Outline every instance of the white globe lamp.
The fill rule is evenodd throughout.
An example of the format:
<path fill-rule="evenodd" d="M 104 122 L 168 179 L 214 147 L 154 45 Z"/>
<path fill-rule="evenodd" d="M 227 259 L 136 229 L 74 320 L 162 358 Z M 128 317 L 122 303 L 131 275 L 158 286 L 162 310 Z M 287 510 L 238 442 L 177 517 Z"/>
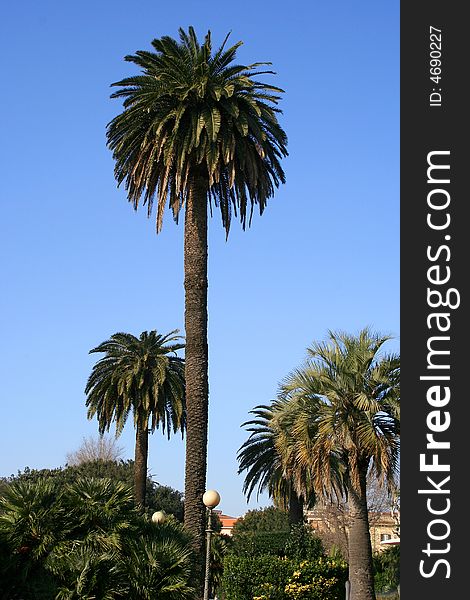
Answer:
<path fill-rule="evenodd" d="M 151 518 L 152 522 L 156 524 L 163 523 L 166 519 L 166 514 L 164 511 L 160 510 L 153 513 Z"/>
<path fill-rule="evenodd" d="M 219 493 L 215 490 L 208 490 L 204 493 L 203 498 L 203 502 L 206 507 L 210 509 L 212 509 L 216 507 L 220 502 L 220 497 Z"/>

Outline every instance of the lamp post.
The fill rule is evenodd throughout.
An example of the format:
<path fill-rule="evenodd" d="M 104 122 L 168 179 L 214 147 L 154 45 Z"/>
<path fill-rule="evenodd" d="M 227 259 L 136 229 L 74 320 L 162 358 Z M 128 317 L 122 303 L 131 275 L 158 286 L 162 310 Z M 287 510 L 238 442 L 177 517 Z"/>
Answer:
<path fill-rule="evenodd" d="M 208 523 L 206 531 L 206 555 L 205 572 L 204 595 L 204 600 L 209 600 L 209 586 L 210 564 L 210 551 L 212 528 L 211 529 L 212 521 L 212 510 L 220 503 L 220 496 L 218 492 L 214 490 L 207 490 L 203 496 L 203 502 L 208 510 Z"/>

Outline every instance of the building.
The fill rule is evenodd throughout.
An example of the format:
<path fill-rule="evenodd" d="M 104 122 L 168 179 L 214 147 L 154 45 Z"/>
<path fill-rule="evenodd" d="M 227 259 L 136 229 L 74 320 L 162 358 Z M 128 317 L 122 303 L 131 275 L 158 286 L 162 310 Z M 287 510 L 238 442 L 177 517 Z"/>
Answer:
<path fill-rule="evenodd" d="M 232 517 L 224 514 L 219 510 L 214 510 L 214 512 L 219 518 L 222 524 L 222 528 L 220 533 L 231 536 L 232 534 L 232 530 L 234 525 L 238 519 L 238 517 Z"/>
<path fill-rule="evenodd" d="M 381 512 L 379 513 L 371 512 L 369 516 L 369 521 L 372 551 L 382 551 L 390 545 L 396 545 L 400 540 L 396 531 L 397 526 L 395 520 L 390 512 Z"/>

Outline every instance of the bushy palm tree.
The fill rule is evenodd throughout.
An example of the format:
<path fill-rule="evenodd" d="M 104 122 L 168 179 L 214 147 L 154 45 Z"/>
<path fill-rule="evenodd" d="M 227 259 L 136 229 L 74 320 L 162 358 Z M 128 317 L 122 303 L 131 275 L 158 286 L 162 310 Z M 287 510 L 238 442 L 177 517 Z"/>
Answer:
<path fill-rule="evenodd" d="M 104 600 L 113 600 L 119 597 L 119 589 L 112 572 L 120 558 L 126 543 L 125 539 L 135 531 L 137 516 L 134 506 L 132 488 L 122 482 L 106 478 L 80 477 L 74 483 L 68 484 L 61 499 L 61 503 L 67 513 L 69 531 L 66 537 L 54 547 L 46 562 L 48 568 L 61 583 L 55 600 L 93 600 L 97 598 Z"/>
<path fill-rule="evenodd" d="M 68 525 L 66 519 L 66 512 L 61 503 L 62 489 L 57 483 L 51 480 L 42 480 L 37 482 L 17 481 L 6 485 L 0 496 L 0 598 L 7 600 L 45 600 L 53 597 L 57 589 L 56 581 L 45 565 L 50 552 L 67 534 Z"/>
<path fill-rule="evenodd" d="M 112 84 L 119 88 L 112 96 L 123 99 L 124 110 L 108 124 L 107 139 L 115 161 L 115 176 L 119 185 L 124 182 L 129 200 L 137 210 L 141 200 L 150 215 L 155 200 L 157 232 L 161 230 L 165 206 L 168 202 L 176 221 L 184 207 L 185 217 L 184 239 L 186 363 L 187 405 L 188 409 L 185 486 L 185 523 L 194 535 L 199 554 L 203 555 L 205 510 L 202 500 L 206 479 L 208 407 L 207 280 L 207 224 L 208 204 L 214 203 L 220 208 L 223 224 L 228 236 L 232 215 L 239 216 L 243 229 L 256 204 L 261 214 L 275 189 L 285 178 L 279 159 L 287 155 L 287 138 L 276 117 L 280 89 L 257 80 L 256 76 L 272 72 L 258 69 L 269 63 L 235 64 L 234 60 L 241 41 L 226 49 L 227 37 L 217 50 L 213 51 L 210 31 L 201 45 L 191 26 L 188 31 L 179 30 L 179 41 L 167 36 L 152 41 L 153 51 L 139 51 L 125 58 L 139 67 L 141 73 Z"/>
<path fill-rule="evenodd" d="M 158 596 L 170 600 L 186 600 L 194 592 L 189 584 L 192 564 L 189 537 L 180 523 L 170 516 L 164 524 L 155 525 L 135 509 L 131 488 L 121 482 L 105 478 L 78 478 L 75 482 L 63 485 L 59 479 L 50 477 L 31 481 L 21 481 L 8 484 L 0 497 L 0 553 L 3 560 L 0 566 L 0 598 L 7 600 L 85 600 L 150 599 Z"/>
<path fill-rule="evenodd" d="M 99 598 L 103 600 L 114 600 L 120 598 L 139 600 L 149 600 L 156 597 L 171 600 L 183 600 L 192 596 L 193 590 L 190 585 L 191 567 L 191 550 L 189 539 L 176 519 L 169 517 L 165 523 L 156 525 L 133 511 L 131 490 L 118 481 L 89 479 L 81 480 L 67 489 L 67 501 L 72 510 L 71 515 L 75 528 L 70 537 L 56 548 L 49 559 L 50 568 L 63 583 L 56 600 L 78 600 Z"/>
<path fill-rule="evenodd" d="M 73 544 L 71 552 L 58 558 L 54 555 L 50 562 L 58 577 L 62 581 L 54 600 L 94 600 L 98 598 L 102 600 L 115 600 L 123 597 L 120 593 L 120 587 L 117 583 L 113 573 L 120 554 L 112 550 L 97 552 L 83 544 Z"/>
<path fill-rule="evenodd" d="M 120 548 L 115 534 L 121 535 L 129 529 L 134 515 L 132 490 L 126 483 L 108 478 L 80 477 L 76 482 L 68 485 L 64 504 L 73 525 L 73 539 L 83 539 L 88 546 L 99 546 L 103 544 L 104 549 Z"/>
<path fill-rule="evenodd" d="M 303 469 L 308 469 L 317 494 L 328 495 L 337 493 L 341 485 L 346 493 L 349 515 L 349 576 L 351 584 L 351 600 L 374 600 L 371 544 L 369 530 L 367 496 L 367 477 L 370 472 L 381 482 L 393 482 L 397 472 L 399 448 L 399 357 L 394 354 L 381 354 L 382 346 L 389 338 L 364 329 L 357 336 L 330 332 L 328 342 L 316 343 L 308 350 L 309 358 L 306 365 L 292 374 L 284 384 L 286 397 L 300 397 L 306 400 L 291 433 L 296 443 L 290 445 L 289 459 Z"/>
<path fill-rule="evenodd" d="M 184 360 L 175 353 L 185 347 L 175 329 L 164 336 L 154 331 L 144 331 L 138 338 L 128 333 L 115 333 L 110 338 L 91 350 L 90 353 L 105 353 L 94 366 L 87 382 L 85 390 L 87 396 L 88 418 L 97 417 L 100 433 L 106 432 L 115 421 L 117 436 L 121 433 L 129 414 L 132 413 L 136 432 L 135 459 L 135 498 L 138 505 L 144 508 L 147 473 L 148 445 L 148 433 L 161 426 L 163 432 L 170 436 L 171 431 L 175 432 L 179 429 L 183 433 L 186 421 L 185 397 Z"/>
<path fill-rule="evenodd" d="M 150 600 L 154 598 L 160 598 L 164 600 L 182 600 L 194 597 L 194 590 L 189 583 L 192 563 L 191 558 L 191 549 L 189 545 L 183 546 L 172 536 L 164 538 L 157 533 L 146 537 L 129 540 L 122 558 L 115 568 L 116 577 L 123 580 L 121 597 L 131 600 Z"/>

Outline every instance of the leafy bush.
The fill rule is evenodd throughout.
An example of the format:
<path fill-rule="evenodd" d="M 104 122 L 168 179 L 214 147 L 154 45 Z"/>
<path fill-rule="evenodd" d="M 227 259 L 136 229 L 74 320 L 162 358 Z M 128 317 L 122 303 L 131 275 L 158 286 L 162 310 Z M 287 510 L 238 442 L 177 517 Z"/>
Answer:
<path fill-rule="evenodd" d="M 396 590 L 399 584 L 400 578 L 400 546 L 398 545 L 389 548 L 379 553 L 375 554 L 373 558 L 374 574 L 374 582 L 375 590 L 379 592 L 386 592 Z"/>
<path fill-rule="evenodd" d="M 347 568 L 346 563 L 320 558 L 315 561 L 303 561 L 299 564 L 299 568 L 292 573 L 285 587 L 286 598 L 294 600 L 339 600 L 344 598 L 345 594 L 345 582 L 347 578 Z"/>
<path fill-rule="evenodd" d="M 325 556 L 324 548 L 321 539 L 313 533 L 312 529 L 306 524 L 299 523 L 291 526 L 291 529 L 284 548 L 284 554 L 288 557 L 294 559 L 302 560 L 306 559 L 311 560 L 315 560 Z"/>
<path fill-rule="evenodd" d="M 270 555 L 281 556 L 285 556 L 285 549 L 289 536 L 289 532 L 267 531 L 243 532 L 233 537 L 233 545 L 232 550 L 234 554 L 249 556 Z"/>
<path fill-rule="evenodd" d="M 315 560 L 308 560 L 300 561 L 293 559 L 272 556 L 238 557 L 229 554 L 225 559 L 223 585 L 226 600 L 307 600 L 343 600 L 345 593 L 345 582 L 347 578 L 347 563 L 334 561 L 321 557 Z"/>
<path fill-rule="evenodd" d="M 233 541 L 232 553 L 239 555 L 255 556 L 266 555 L 285 556 L 298 559 L 316 558 L 324 554 L 323 546 L 319 538 L 315 536 L 309 526 L 305 524 L 298 524 L 290 526 L 287 512 L 272 507 L 249 511 L 243 518 L 238 520 L 233 528 L 232 543 Z"/>
<path fill-rule="evenodd" d="M 224 573 L 222 583 L 225 600 L 250 600 L 255 597 L 265 597 L 271 600 L 285 600 L 284 588 L 290 574 L 294 570 L 291 563 L 288 559 L 271 556 L 242 557 L 230 554 L 225 557 L 224 564 Z"/>
<path fill-rule="evenodd" d="M 284 532 L 288 533 L 290 529 L 288 513 L 272 506 L 262 509 L 256 509 L 248 511 L 243 517 L 237 520 L 233 528 L 232 534 L 235 539 L 238 534 L 249 532 Z"/>
<path fill-rule="evenodd" d="M 321 540 L 315 536 L 308 526 L 301 524 L 292 526 L 291 531 L 265 531 L 243 532 L 233 537 L 231 551 L 235 554 L 249 556 L 272 555 L 281 557 L 285 556 L 291 558 L 300 560 L 305 559 L 315 559 L 325 555 Z"/>

